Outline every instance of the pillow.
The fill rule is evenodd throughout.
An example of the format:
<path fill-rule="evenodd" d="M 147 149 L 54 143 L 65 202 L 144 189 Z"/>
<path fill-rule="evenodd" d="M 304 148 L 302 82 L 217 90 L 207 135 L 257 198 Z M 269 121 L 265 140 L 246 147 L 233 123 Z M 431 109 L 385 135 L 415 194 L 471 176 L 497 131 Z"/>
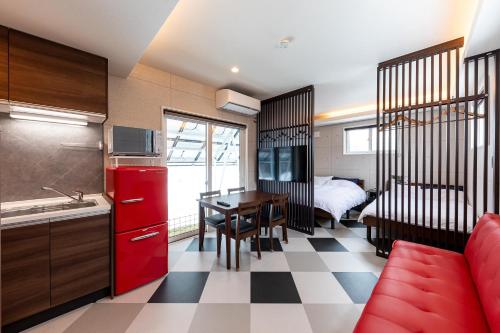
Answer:
<path fill-rule="evenodd" d="M 359 186 L 361 182 L 360 179 L 356 178 L 352 178 L 338 177 L 334 176 L 333 178 L 332 176 L 332 180 L 346 180 L 354 183 Z"/>
<path fill-rule="evenodd" d="M 319 185 L 317 186 L 325 185 L 328 181 L 332 179 L 332 177 L 330 176 L 314 176 L 314 185 Z"/>

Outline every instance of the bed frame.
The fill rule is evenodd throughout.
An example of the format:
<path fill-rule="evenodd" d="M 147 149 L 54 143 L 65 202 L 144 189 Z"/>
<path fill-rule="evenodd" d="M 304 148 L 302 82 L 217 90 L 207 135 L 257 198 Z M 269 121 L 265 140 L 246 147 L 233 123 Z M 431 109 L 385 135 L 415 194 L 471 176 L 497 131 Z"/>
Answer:
<path fill-rule="evenodd" d="M 450 230 L 442 229 L 431 228 L 428 226 L 415 225 L 410 223 L 402 223 L 398 221 L 385 219 L 384 221 L 379 222 L 379 235 L 386 235 L 386 246 L 392 246 L 392 241 L 399 239 L 417 242 L 422 242 L 426 239 L 426 243 L 430 243 L 437 246 L 444 244 L 448 244 L 453 249 L 459 251 L 463 251 L 468 235 L 458 231 L 456 234 Z M 366 226 L 367 230 L 367 239 L 372 245 L 377 246 L 377 239 L 372 239 L 372 226 L 375 230 L 375 236 L 376 238 L 377 218 L 374 216 L 367 216 L 363 218 L 363 222 Z M 386 230 L 382 231 L 383 227 Z"/>
<path fill-rule="evenodd" d="M 331 229 L 335 229 L 335 218 L 328 212 L 322 209 L 314 207 L 314 212 L 315 218 L 329 219 L 331 223 Z M 359 205 L 352 208 L 346 212 L 347 216 L 348 219 L 350 215 L 350 210 L 355 210 L 360 211 L 364 208 L 365 204 L 366 203 L 363 203 Z M 360 179 L 358 185 L 365 191 L 365 187 L 364 180 Z"/>

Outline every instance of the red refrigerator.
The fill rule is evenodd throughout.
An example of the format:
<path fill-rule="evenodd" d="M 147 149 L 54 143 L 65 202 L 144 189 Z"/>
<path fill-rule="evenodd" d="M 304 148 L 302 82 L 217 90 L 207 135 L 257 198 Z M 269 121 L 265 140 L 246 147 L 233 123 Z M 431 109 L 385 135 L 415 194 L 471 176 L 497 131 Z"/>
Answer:
<path fill-rule="evenodd" d="M 114 201 L 114 290 L 116 295 L 124 293 L 165 275 L 168 271 L 168 234 L 167 221 L 168 217 L 167 198 L 167 167 L 145 167 L 139 166 L 129 167 L 106 168 L 106 192 Z"/>

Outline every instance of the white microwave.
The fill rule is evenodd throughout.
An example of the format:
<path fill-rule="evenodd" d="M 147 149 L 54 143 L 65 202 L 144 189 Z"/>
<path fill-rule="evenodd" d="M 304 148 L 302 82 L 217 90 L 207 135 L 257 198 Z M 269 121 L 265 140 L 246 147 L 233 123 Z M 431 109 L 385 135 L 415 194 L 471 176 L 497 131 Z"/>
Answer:
<path fill-rule="evenodd" d="M 112 126 L 108 132 L 108 154 L 115 156 L 161 156 L 162 142 L 161 131 L 149 129 L 138 128 L 119 126 Z"/>

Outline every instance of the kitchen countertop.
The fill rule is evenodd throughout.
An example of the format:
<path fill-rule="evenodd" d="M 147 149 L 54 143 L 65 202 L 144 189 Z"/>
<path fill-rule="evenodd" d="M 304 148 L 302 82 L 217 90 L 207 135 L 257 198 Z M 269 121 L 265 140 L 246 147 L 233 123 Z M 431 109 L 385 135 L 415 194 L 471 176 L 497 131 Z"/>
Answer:
<path fill-rule="evenodd" d="M 105 214 L 109 213 L 111 210 L 111 205 L 107 199 L 101 194 L 92 194 L 83 196 L 83 200 L 94 200 L 97 202 L 97 206 L 80 208 L 76 209 L 55 211 L 41 213 L 37 214 L 17 216 L 13 217 L 3 218 L 0 221 L 0 228 L 4 229 L 34 224 L 54 222 L 68 219 Z M 0 203 L 1 210 L 38 205 L 65 203 L 72 201 L 66 197 L 58 197 L 56 198 L 52 198 L 31 200 Z"/>

